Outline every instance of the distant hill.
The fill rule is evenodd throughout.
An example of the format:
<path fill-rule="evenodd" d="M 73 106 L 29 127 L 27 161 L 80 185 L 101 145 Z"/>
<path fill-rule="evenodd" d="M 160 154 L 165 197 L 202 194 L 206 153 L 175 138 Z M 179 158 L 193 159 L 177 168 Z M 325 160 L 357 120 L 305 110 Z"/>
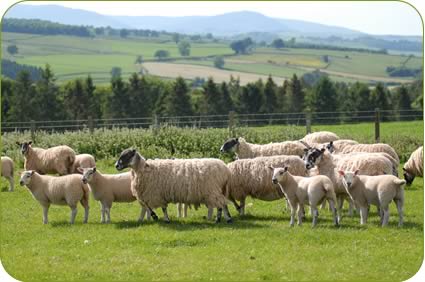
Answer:
<path fill-rule="evenodd" d="M 211 33 L 215 36 L 238 38 L 252 35 L 254 40 L 269 42 L 278 37 L 287 37 L 307 38 L 317 44 L 338 45 L 366 48 L 396 50 L 403 52 L 422 53 L 422 36 L 407 36 L 391 35 L 377 36 L 368 34 L 342 27 L 325 25 L 306 21 L 275 18 L 268 17 L 259 13 L 250 11 L 241 11 L 212 16 L 163 17 L 159 16 L 108 16 L 84 10 L 68 8 L 56 5 L 42 5 L 38 6 L 19 4 L 12 7 L 6 14 L 5 18 L 33 18 L 71 25 L 88 25 L 98 27 L 104 27 L 108 26 L 119 29 L 123 28 L 160 30 L 190 34 L 202 34 Z M 335 43 L 334 37 L 338 38 L 339 44 Z"/>

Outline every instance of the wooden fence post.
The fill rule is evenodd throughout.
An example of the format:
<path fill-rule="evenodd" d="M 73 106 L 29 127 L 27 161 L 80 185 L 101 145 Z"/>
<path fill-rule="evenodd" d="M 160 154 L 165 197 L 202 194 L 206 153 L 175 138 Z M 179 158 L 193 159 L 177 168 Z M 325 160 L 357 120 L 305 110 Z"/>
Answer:
<path fill-rule="evenodd" d="M 375 108 L 375 142 L 378 143 L 380 142 L 380 110 L 379 108 Z"/>
<path fill-rule="evenodd" d="M 234 119 L 235 113 L 234 111 L 230 111 L 228 115 L 228 125 L 229 133 L 229 137 L 234 137 L 234 133 L 235 121 Z"/>
<path fill-rule="evenodd" d="M 305 114 L 306 122 L 306 134 L 312 133 L 311 132 L 311 114 L 310 112 L 306 112 Z"/>
<path fill-rule="evenodd" d="M 157 135 L 159 128 L 159 118 L 157 114 L 154 114 L 153 119 L 153 126 L 152 124 L 153 130 L 153 134 L 156 135 Z"/>
<path fill-rule="evenodd" d="M 93 134 L 94 130 L 94 125 L 92 116 L 88 116 L 88 126 L 90 134 Z"/>
<path fill-rule="evenodd" d="M 35 122 L 36 121 L 32 120 L 31 119 L 30 124 L 31 139 L 34 143 L 35 141 L 35 133 L 36 129 Z"/>

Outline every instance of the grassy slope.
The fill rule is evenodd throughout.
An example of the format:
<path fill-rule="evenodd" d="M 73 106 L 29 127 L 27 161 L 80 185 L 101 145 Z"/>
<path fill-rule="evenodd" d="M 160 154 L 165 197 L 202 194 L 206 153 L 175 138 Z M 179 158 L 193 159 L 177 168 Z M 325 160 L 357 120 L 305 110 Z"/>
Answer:
<path fill-rule="evenodd" d="M 289 228 L 289 214 L 282 212 L 284 205 L 282 201 L 266 202 L 250 199 L 246 217 L 234 216 L 234 225 L 216 224 L 205 221 L 206 209 L 190 210 L 188 219 L 176 219 L 175 205 L 170 205 L 171 224 L 149 222 L 139 225 L 135 222 L 139 212 L 139 204 L 115 204 L 111 213 L 113 224 L 101 225 L 99 221 L 100 216 L 99 205 L 91 199 L 91 213 L 88 225 L 81 224 L 83 211 L 80 206 L 75 226 L 68 226 L 69 208 L 53 206 L 50 212 L 50 224 L 45 226 L 41 222 L 41 207 L 23 187 L 17 187 L 14 193 L 3 192 L 7 186 L 2 179 L 1 208 L 1 258 L 6 271 L 19 280 L 76 280 L 81 279 L 106 280 L 160 280 L 183 279 L 257 280 L 270 279 L 297 280 L 366 280 L 404 280 L 412 276 L 420 267 L 423 257 L 423 178 L 418 178 L 411 187 L 406 188 L 405 224 L 403 228 L 396 228 L 397 218 L 395 206 L 391 205 L 390 227 L 383 229 L 378 227 L 378 219 L 374 207 L 367 227 L 359 227 L 358 218 L 345 217 L 339 229 L 334 228 L 328 211 L 320 211 L 319 228 L 310 229 L 310 216 L 302 227 Z M 382 126 L 382 139 L 389 140 L 397 131 L 401 142 L 410 136 L 418 138 L 423 136 L 423 122 L 409 123 L 389 123 Z M 343 137 L 351 137 L 363 141 L 373 141 L 371 124 L 332 126 L 313 126 L 314 130 L 331 130 Z M 104 172 L 115 173 L 112 159 L 98 161 L 98 168 Z M 255 133 L 278 131 L 279 127 L 255 128 Z M 233 206 L 230 211 L 235 215 Z"/>
<path fill-rule="evenodd" d="M 171 57 L 180 57 L 175 43 L 162 38 L 151 40 L 129 38 L 125 39 L 97 38 L 93 39 L 65 36 L 45 36 L 11 33 L 2 33 L 3 44 L 2 53 L 5 58 L 11 58 L 6 51 L 7 44 L 17 44 L 20 54 L 14 58 L 19 63 L 43 66 L 47 63 L 51 65 L 61 81 L 92 74 L 96 82 L 107 82 L 110 77 L 110 71 L 113 66 L 121 67 L 125 77 L 139 69 L 133 64 L 137 55 L 142 55 L 146 59 L 153 59 L 154 52 L 159 49 L 169 50 Z M 330 71 L 363 75 L 377 77 L 388 77 L 385 68 L 390 65 L 398 66 L 406 60 L 407 56 L 373 54 L 326 50 L 300 49 L 287 49 L 277 50 L 266 48 L 258 48 L 254 54 L 231 57 L 225 67 L 231 70 L 285 77 L 290 77 L 293 73 L 302 74 L 310 69 L 325 68 Z M 203 56 L 227 54 L 233 54 L 228 45 L 212 43 L 192 43 L 191 56 Z M 408 67 L 416 67 L 422 64 L 421 58 L 416 57 L 409 59 Z M 358 79 L 336 76 L 331 77 L 338 81 L 352 82 Z M 327 68 L 322 59 L 322 55 L 328 55 L 331 63 Z M 194 64 L 213 64 L 209 61 L 190 61 Z M 161 40 L 168 41 L 161 44 Z M 364 78 L 360 78 L 365 82 L 368 82 Z"/>

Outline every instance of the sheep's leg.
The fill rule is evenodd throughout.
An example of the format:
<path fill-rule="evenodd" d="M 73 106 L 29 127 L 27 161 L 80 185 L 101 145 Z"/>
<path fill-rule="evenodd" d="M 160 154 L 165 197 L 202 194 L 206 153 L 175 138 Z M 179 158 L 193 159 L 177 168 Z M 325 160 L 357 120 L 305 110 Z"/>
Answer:
<path fill-rule="evenodd" d="M 189 205 L 185 204 L 183 204 L 183 218 L 187 218 L 187 214 Z"/>
<path fill-rule="evenodd" d="M 106 223 L 110 223 L 111 222 L 110 213 L 110 212 L 112 205 L 107 205 L 106 208 L 106 210 L 105 210 L 107 218 L 106 219 Z"/>
<path fill-rule="evenodd" d="M 240 215 L 245 215 L 245 206 L 246 198 L 243 198 L 240 202 L 240 212 L 239 210 Z"/>
<path fill-rule="evenodd" d="M 319 215 L 318 210 L 316 205 L 312 205 L 311 207 L 311 211 L 313 218 L 312 227 L 315 227 L 317 225 L 318 217 Z"/>
<path fill-rule="evenodd" d="M 13 192 L 14 188 L 14 181 L 13 177 L 9 177 L 8 179 L 9 183 L 9 192 Z"/>
<path fill-rule="evenodd" d="M 207 220 L 211 221 L 213 216 L 213 208 L 209 207 L 208 206 L 208 211 Z"/>
<path fill-rule="evenodd" d="M 360 207 L 360 224 L 363 225 L 367 223 L 368 211 L 367 207 Z"/>
<path fill-rule="evenodd" d="M 324 200 L 321 204 L 321 208 L 320 209 L 322 210 L 326 208 L 326 200 Z"/>
<path fill-rule="evenodd" d="M 225 218 L 227 223 L 232 223 L 233 221 L 229 212 L 227 205 L 225 205 L 224 208 L 224 218 Z"/>
<path fill-rule="evenodd" d="M 333 215 L 334 221 L 335 226 L 339 226 L 338 218 L 337 214 L 337 210 L 336 210 L 334 201 L 332 200 L 328 200 L 329 204 L 329 208 L 331 209 Z"/>
<path fill-rule="evenodd" d="M 384 207 L 381 207 L 382 210 L 383 208 L 383 218 L 382 227 L 384 227 L 388 225 L 389 219 L 390 214 L 388 205 Z"/>
<path fill-rule="evenodd" d="M 399 218 L 399 222 L 398 226 L 400 227 L 403 226 L 404 220 L 403 216 L 404 216 L 403 208 L 403 204 L 404 204 L 402 199 L 398 199 L 396 202 Z"/>
<path fill-rule="evenodd" d="M 230 201 L 232 202 L 235 207 L 235 208 L 238 212 L 240 215 L 241 209 L 241 207 L 240 206 L 232 196 L 229 196 Z"/>
<path fill-rule="evenodd" d="M 178 218 L 181 218 L 182 216 L 182 203 L 177 203 Z"/>
<path fill-rule="evenodd" d="M 349 199 L 348 202 L 349 206 L 348 204 L 348 215 L 351 217 L 353 217 L 353 203 L 351 199 Z"/>
<path fill-rule="evenodd" d="M 291 210 L 290 225 L 292 227 L 294 226 L 295 216 L 295 212 L 296 212 L 295 208 L 291 205 L 290 206 Z"/>
<path fill-rule="evenodd" d="M 76 215 L 77 213 L 77 209 L 76 204 L 75 206 L 71 206 L 71 214 L 70 223 L 73 224 L 74 224 Z"/>
<path fill-rule="evenodd" d="M 139 223 L 143 222 L 144 219 L 146 214 L 147 214 L 147 209 L 144 205 L 143 207 L 142 205 L 140 215 L 138 221 Z M 148 214 L 147 216 L 147 221 L 148 219 Z"/>
<path fill-rule="evenodd" d="M 299 203 L 298 206 L 298 225 L 300 226 L 302 225 L 302 221 L 304 214 L 304 208 L 303 204 Z"/>
<path fill-rule="evenodd" d="M 162 207 L 162 211 L 164 215 L 164 220 L 166 223 L 170 223 L 170 221 L 167 210 L 167 207 Z"/>
<path fill-rule="evenodd" d="M 223 208 L 217 208 L 217 210 L 216 223 L 219 223 L 221 221 L 222 209 Z"/>
<path fill-rule="evenodd" d="M 84 211 L 84 216 L 83 223 L 87 223 L 88 222 L 89 212 L 89 206 L 88 202 L 84 201 L 83 200 L 84 204 L 83 203 Z"/>
<path fill-rule="evenodd" d="M 337 204 L 336 202 L 337 207 L 338 215 L 337 221 L 338 219 L 338 225 L 341 222 L 343 214 L 342 212 L 343 202 L 343 198 L 342 196 L 338 196 L 337 199 Z"/>
<path fill-rule="evenodd" d="M 101 202 L 101 223 L 105 223 L 105 204 Z"/>
<path fill-rule="evenodd" d="M 43 223 L 46 224 L 48 223 L 48 215 L 49 205 L 45 205 L 45 207 L 43 204 Z"/>

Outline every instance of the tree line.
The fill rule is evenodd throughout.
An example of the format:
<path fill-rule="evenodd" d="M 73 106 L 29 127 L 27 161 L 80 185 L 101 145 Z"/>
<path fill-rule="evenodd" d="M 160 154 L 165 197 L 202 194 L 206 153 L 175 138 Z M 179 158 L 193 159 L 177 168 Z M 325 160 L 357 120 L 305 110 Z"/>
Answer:
<path fill-rule="evenodd" d="M 372 111 L 377 107 L 383 110 L 408 110 L 414 108 L 423 109 L 423 81 L 419 80 L 410 85 L 403 85 L 391 90 L 379 82 L 372 90 L 367 84 L 358 82 L 351 84 L 333 81 L 326 76 L 322 76 L 314 85 L 309 85 L 295 75 L 278 86 L 271 76 L 265 81 L 261 80 L 241 85 L 239 79 L 233 77 L 227 82 L 217 83 L 210 77 L 200 86 L 195 86 L 181 77 L 171 80 L 161 80 L 152 76 L 132 74 L 127 81 L 119 75 L 112 77 L 109 85 L 95 85 L 91 77 L 69 81 L 60 85 L 56 83 L 55 76 L 48 64 L 41 72 L 41 78 L 37 81 L 33 81 L 29 72 L 25 70 L 20 72 L 15 80 L 2 78 L 2 121 L 56 120 L 61 119 L 86 119 L 90 116 L 94 118 L 121 118 L 150 117 L 155 114 L 162 116 L 178 116 L 226 114 L 230 111 L 243 114 L 270 113 L 329 112 L 334 118 L 340 111 L 349 113 L 344 119 L 354 118 L 363 111 Z"/>

